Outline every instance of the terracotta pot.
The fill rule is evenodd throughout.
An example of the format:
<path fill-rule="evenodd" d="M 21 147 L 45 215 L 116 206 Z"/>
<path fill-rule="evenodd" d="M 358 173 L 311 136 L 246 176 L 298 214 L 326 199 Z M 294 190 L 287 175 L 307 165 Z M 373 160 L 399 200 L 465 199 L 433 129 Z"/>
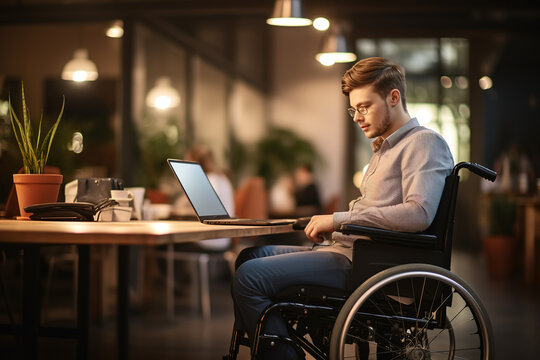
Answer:
<path fill-rule="evenodd" d="M 483 247 L 489 274 L 492 279 L 506 279 L 511 275 L 514 269 L 516 245 L 516 242 L 514 238 L 510 236 L 496 235 L 491 235 L 483 237 Z"/>
<path fill-rule="evenodd" d="M 14 174 L 13 179 L 17 195 L 19 206 L 21 216 L 16 218 L 22 220 L 28 220 L 30 215 L 23 209 L 27 206 L 43 203 L 57 202 L 60 186 L 62 184 L 63 176 L 58 174 Z"/>

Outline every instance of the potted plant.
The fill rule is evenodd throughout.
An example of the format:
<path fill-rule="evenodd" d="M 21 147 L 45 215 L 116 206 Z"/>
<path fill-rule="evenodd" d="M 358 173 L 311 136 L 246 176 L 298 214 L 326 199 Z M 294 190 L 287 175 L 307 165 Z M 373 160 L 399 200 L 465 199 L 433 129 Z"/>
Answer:
<path fill-rule="evenodd" d="M 21 82 L 22 110 L 22 122 L 17 115 L 11 103 L 11 97 L 9 100 L 9 114 L 15 138 L 19 147 L 22 156 L 24 173 L 14 174 L 13 179 L 16 191 L 21 215 L 18 219 L 29 219 L 29 214 L 23 209 L 27 206 L 35 204 L 51 202 L 56 202 L 63 177 L 61 174 L 48 174 L 44 173 L 52 143 L 54 137 L 59 123 L 63 114 L 65 99 L 63 98 L 60 112 L 56 120 L 46 134 L 42 128 L 43 116 L 42 114 L 36 131 L 34 132 L 26 103 L 23 84 Z"/>
<path fill-rule="evenodd" d="M 514 228 L 516 216 L 515 204 L 507 196 L 500 194 L 496 194 L 491 197 L 488 209 L 489 227 L 489 233 L 483 237 L 483 246 L 489 273 L 492 278 L 499 279 L 506 278 L 511 275 L 514 267 L 514 262 L 516 249 L 516 245 Z"/>
<path fill-rule="evenodd" d="M 266 183 L 270 184 L 282 174 L 292 174 L 298 165 L 307 164 L 313 164 L 321 160 L 314 146 L 307 140 L 301 137 L 291 130 L 277 127 L 269 128 L 269 130 L 266 135 L 256 143 L 254 158 L 257 174 L 265 179 Z"/>

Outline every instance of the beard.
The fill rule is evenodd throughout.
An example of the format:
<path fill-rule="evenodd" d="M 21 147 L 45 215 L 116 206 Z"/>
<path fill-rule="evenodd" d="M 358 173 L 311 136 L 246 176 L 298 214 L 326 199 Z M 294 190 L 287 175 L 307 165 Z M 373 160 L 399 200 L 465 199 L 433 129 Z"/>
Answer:
<path fill-rule="evenodd" d="M 390 129 L 391 125 L 390 114 L 390 110 L 388 104 L 385 103 L 385 113 L 381 122 L 378 127 L 377 131 L 374 137 L 376 137 L 380 136 L 384 134 Z"/>

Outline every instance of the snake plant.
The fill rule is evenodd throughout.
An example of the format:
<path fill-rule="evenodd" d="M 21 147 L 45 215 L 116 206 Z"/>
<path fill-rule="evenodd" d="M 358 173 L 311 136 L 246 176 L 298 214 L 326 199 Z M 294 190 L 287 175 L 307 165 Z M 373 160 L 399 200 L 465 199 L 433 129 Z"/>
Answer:
<path fill-rule="evenodd" d="M 9 112 L 14 134 L 22 156 L 24 170 L 26 174 L 42 174 L 48 158 L 52 142 L 56 132 L 59 123 L 63 114 L 65 99 L 63 96 L 62 106 L 59 114 L 56 120 L 44 137 L 42 131 L 43 114 L 42 113 L 37 130 L 37 135 L 33 132 L 30 117 L 26 103 L 23 84 L 21 84 L 22 104 L 22 123 L 18 118 L 11 104 L 11 98 L 9 98 Z"/>

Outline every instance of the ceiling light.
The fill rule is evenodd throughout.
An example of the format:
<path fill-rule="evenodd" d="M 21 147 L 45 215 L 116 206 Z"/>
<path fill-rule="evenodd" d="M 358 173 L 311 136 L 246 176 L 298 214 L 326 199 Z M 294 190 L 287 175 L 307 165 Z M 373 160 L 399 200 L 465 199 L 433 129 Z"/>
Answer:
<path fill-rule="evenodd" d="M 447 89 L 448 89 L 452 87 L 452 79 L 450 77 L 446 76 L 441 76 L 440 79 L 441 86 Z"/>
<path fill-rule="evenodd" d="M 455 80 L 456 86 L 460 89 L 467 89 L 469 85 L 469 82 L 467 77 L 465 76 L 457 76 Z"/>
<path fill-rule="evenodd" d="M 335 29 L 325 34 L 321 48 L 321 52 L 316 55 L 316 59 L 323 65 L 330 66 L 336 63 L 345 63 L 354 61 L 358 58 L 354 52 L 350 51 L 345 37 L 337 27 Z"/>
<path fill-rule="evenodd" d="M 156 84 L 148 93 L 146 100 L 146 105 L 150 107 L 156 108 L 160 110 L 164 110 L 175 107 L 179 106 L 180 102 L 180 97 L 177 90 L 171 86 L 171 81 L 169 77 L 161 77 L 156 80 Z"/>
<path fill-rule="evenodd" d="M 325 18 L 321 17 L 319 17 L 313 20 L 313 26 L 316 30 L 323 31 L 327 30 L 329 28 L 330 24 L 329 20 Z"/>
<path fill-rule="evenodd" d="M 311 20 L 303 17 L 302 12 L 302 4 L 301 0 L 276 0 L 273 12 L 271 17 L 267 19 L 266 23 L 270 25 L 281 26 L 308 26 L 312 24 Z"/>
<path fill-rule="evenodd" d="M 493 85 L 492 79 L 488 76 L 487 75 L 482 77 L 479 80 L 479 85 L 482 90 L 486 90 L 490 89 Z"/>
<path fill-rule="evenodd" d="M 63 68 L 61 78 L 65 80 L 70 80 L 78 82 L 89 81 L 95 81 L 98 77 L 98 73 L 96 65 L 92 61 L 88 59 L 88 49 L 78 49 L 75 50 L 73 59 L 68 62 Z"/>
<path fill-rule="evenodd" d="M 113 38 L 120 38 L 122 37 L 124 32 L 123 27 L 123 22 L 120 20 L 113 22 L 109 28 L 107 28 L 106 32 L 106 36 Z"/>

